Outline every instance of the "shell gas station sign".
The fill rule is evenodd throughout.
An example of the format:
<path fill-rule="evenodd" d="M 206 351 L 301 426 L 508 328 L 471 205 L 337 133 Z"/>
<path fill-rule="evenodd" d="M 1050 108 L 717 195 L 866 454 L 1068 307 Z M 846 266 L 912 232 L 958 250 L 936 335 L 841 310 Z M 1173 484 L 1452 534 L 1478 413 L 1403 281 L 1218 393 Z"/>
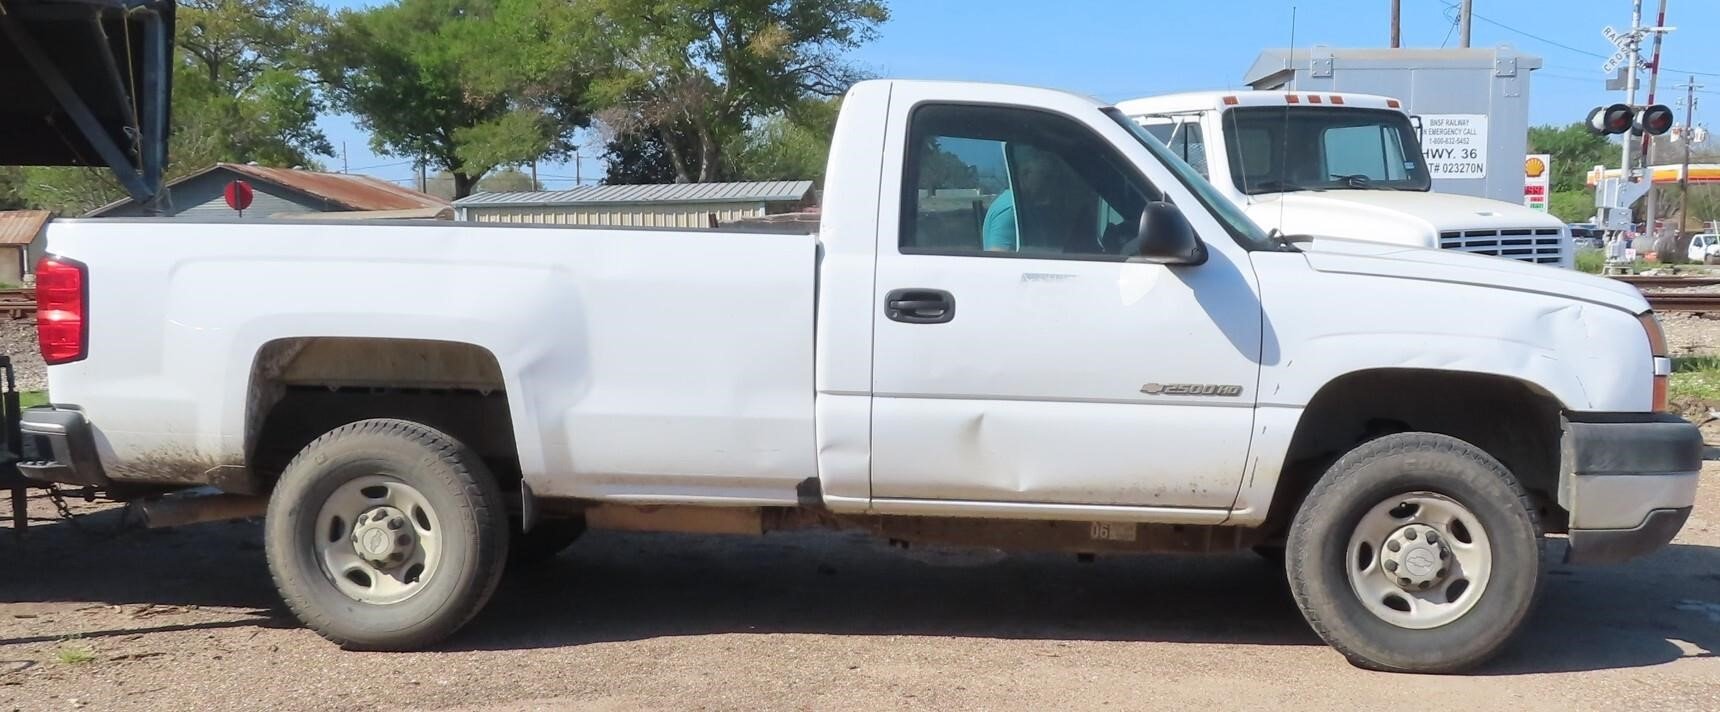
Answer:
<path fill-rule="evenodd" d="M 1543 212 L 1548 211 L 1548 195 L 1550 184 L 1550 154 L 1531 154 L 1526 157 L 1524 166 L 1525 174 L 1524 197 L 1524 205 L 1532 209 Z"/>

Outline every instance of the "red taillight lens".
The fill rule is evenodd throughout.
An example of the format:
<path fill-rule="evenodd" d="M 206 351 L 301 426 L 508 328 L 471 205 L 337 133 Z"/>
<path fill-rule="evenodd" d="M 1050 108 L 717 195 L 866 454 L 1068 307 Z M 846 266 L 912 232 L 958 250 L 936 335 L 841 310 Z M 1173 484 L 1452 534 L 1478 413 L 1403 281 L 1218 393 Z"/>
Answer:
<path fill-rule="evenodd" d="M 37 332 L 42 356 L 48 365 L 68 363 L 82 359 L 87 355 L 87 335 L 86 270 L 83 264 L 65 258 L 46 256 L 38 261 L 36 272 Z"/>

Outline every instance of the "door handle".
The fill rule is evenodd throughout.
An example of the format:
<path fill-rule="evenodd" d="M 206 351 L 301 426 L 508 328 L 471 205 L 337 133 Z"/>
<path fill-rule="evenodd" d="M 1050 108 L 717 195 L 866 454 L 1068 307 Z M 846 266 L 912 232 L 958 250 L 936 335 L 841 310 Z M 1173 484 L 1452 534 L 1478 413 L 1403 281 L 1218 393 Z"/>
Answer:
<path fill-rule="evenodd" d="M 887 293 L 885 300 L 887 318 L 899 322 L 912 324 L 930 324 L 945 323 L 952 320 L 956 301 L 949 292 L 942 290 L 910 288 L 893 290 Z"/>

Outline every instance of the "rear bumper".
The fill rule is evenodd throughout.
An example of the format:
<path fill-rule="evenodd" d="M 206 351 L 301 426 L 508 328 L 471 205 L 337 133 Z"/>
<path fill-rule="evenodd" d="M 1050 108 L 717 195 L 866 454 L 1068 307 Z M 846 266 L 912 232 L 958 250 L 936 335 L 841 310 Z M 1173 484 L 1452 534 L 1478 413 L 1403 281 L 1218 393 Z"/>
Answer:
<path fill-rule="evenodd" d="M 105 487 L 111 484 L 97 455 L 93 433 L 87 420 L 80 411 L 41 407 L 22 411 L 20 427 L 23 441 L 24 458 L 18 463 L 18 470 L 26 478 L 40 482 Z"/>
<path fill-rule="evenodd" d="M 1560 503 L 1570 515 L 1568 562 L 1589 564 L 1622 562 L 1654 551 L 1669 543 L 1689 517 L 1700 476 L 1702 439 L 1696 425 L 1667 414 L 1569 414 L 1561 443 Z"/>

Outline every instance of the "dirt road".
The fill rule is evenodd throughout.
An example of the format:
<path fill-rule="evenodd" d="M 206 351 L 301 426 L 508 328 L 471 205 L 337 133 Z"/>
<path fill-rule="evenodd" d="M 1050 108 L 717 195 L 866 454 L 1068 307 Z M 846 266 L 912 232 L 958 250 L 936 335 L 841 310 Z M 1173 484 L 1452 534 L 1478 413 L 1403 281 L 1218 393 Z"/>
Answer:
<path fill-rule="evenodd" d="M 1468 677 L 1404 676 L 1357 671 L 1319 642 L 1294 611 L 1279 573 L 1252 556 L 1105 558 L 1087 565 L 1062 556 L 1006 556 L 975 552 L 904 552 L 845 535 L 782 535 L 759 539 L 593 534 L 547 567 L 510 578 L 489 608 L 464 633 L 435 653 L 344 653 L 297 626 L 277 603 L 265 569 L 257 525 L 243 522 L 109 536 L 118 512 L 104 510 L 80 525 L 39 525 L 23 548 L 0 531 L 0 709 L 316 710 L 487 709 L 1288 709 L 1720 710 L 1720 469 L 1711 464 L 1696 515 L 1675 546 L 1647 560 L 1609 569 L 1555 566 L 1531 628 L 1501 660 Z"/>

